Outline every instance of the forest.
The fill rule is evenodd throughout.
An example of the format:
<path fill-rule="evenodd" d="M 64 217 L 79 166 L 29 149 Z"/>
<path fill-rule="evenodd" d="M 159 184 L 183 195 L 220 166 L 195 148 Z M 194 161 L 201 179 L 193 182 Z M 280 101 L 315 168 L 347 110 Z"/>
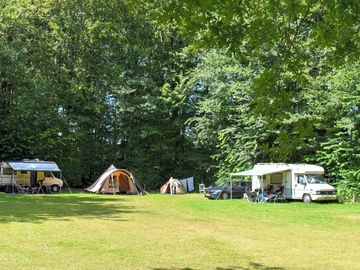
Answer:
<path fill-rule="evenodd" d="M 324 167 L 328 181 L 336 186 L 339 195 L 345 199 L 353 199 L 360 194 L 360 2 L 343 0 L 253 1 L 132 0 L 0 0 L 0 160 L 16 160 L 37 158 L 57 162 L 71 186 L 84 188 L 111 164 L 132 171 L 139 182 L 149 190 L 158 188 L 171 176 L 182 178 L 194 175 L 196 183 L 210 184 L 227 180 L 232 172 L 250 168 L 258 162 L 313 163 Z"/>

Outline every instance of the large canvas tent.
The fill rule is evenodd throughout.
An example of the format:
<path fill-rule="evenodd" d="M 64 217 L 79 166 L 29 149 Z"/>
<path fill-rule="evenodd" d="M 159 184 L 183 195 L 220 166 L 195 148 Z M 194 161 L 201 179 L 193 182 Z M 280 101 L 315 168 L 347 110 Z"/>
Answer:
<path fill-rule="evenodd" d="M 126 194 L 130 195 L 139 194 L 144 194 L 144 190 L 136 181 L 132 173 L 126 170 L 122 169 L 118 169 L 113 165 L 111 165 L 91 186 L 85 189 L 85 191 L 94 193 L 107 194 Z"/>
<path fill-rule="evenodd" d="M 185 193 L 187 192 L 185 187 L 183 185 L 178 179 L 171 177 L 160 189 L 160 193 L 163 194 L 167 193 L 172 194 L 180 194 Z"/>

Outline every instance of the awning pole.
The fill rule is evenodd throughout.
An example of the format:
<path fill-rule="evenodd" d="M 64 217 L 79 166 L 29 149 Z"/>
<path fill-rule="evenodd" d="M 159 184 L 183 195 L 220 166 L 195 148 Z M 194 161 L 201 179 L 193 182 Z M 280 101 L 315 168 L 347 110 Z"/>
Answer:
<path fill-rule="evenodd" d="M 13 169 L 11 180 L 11 192 L 14 193 L 14 186 L 13 182 L 14 176 L 14 171 Z"/>
<path fill-rule="evenodd" d="M 0 166 L 0 177 L 2 183 L 3 180 L 3 163 L 1 163 Z"/>
<path fill-rule="evenodd" d="M 261 175 L 261 186 L 262 198 L 264 198 L 264 186 L 263 179 L 263 175 Z"/>
<path fill-rule="evenodd" d="M 232 178 L 230 178 L 230 189 L 231 193 L 230 191 L 231 199 L 232 201 L 233 196 L 232 183 Z"/>
<path fill-rule="evenodd" d="M 64 174 L 63 176 L 61 171 L 61 174 L 60 179 L 63 180 L 63 181 L 66 185 L 70 193 L 72 193 L 72 192 L 69 186 L 65 177 L 64 178 Z"/>

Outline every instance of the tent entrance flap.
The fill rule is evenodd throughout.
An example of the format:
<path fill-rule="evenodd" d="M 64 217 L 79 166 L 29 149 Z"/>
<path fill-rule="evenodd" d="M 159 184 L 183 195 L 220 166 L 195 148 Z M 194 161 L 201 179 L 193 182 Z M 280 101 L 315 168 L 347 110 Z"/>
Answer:
<path fill-rule="evenodd" d="M 123 174 L 118 174 L 117 177 L 117 179 L 119 183 L 119 192 L 122 193 L 134 192 L 134 190 L 132 190 L 130 185 L 131 183 L 131 179 L 127 176 Z"/>

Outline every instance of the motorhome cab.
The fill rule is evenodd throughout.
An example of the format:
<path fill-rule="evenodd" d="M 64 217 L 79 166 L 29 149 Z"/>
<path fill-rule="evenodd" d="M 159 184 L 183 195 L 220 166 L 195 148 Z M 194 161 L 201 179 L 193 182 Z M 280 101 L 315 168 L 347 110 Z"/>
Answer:
<path fill-rule="evenodd" d="M 8 161 L 0 163 L 0 187 L 6 191 L 10 192 L 14 186 L 18 185 L 29 186 L 35 186 L 40 184 L 47 187 L 51 187 L 52 192 L 58 192 L 63 185 L 63 181 L 55 176 L 54 173 L 61 173 L 61 172 L 56 163 L 48 161 L 30 160 L 26 160 L 22 161 Z"/>
<path fill-rule="evenodd" d="M 336 191 L 334 187 L 326 183 L 323 177 L 324 171 L 324 167 L 308 164 L 295 164 L 273 163 L 261 163 L 255 165 L 253 169 L 233 174 L 239 176 L 252 176 L 252 190 L 264 193 L 264 189 L 275 186 L 281 189 L 283 193 L 282 195 L 287 199 L 303 200 L 304 202 L 308 203 L 312 201 L 322 201 L 337 200 Z"/>

